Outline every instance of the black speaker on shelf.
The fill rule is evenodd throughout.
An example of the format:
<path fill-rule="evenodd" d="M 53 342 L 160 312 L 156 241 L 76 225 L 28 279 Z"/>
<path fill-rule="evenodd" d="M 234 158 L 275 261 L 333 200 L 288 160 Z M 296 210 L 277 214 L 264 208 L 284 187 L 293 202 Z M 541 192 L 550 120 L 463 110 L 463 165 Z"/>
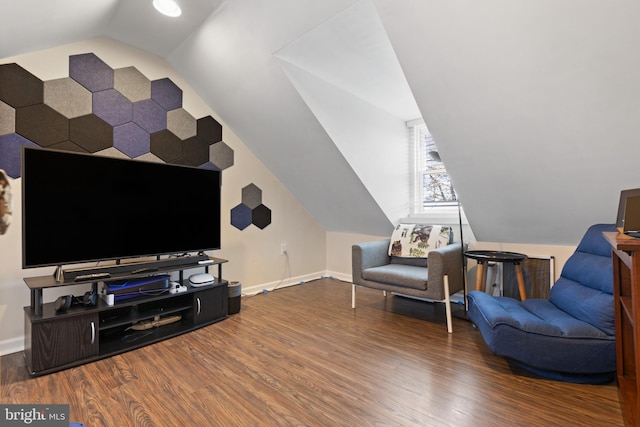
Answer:
<path fill-rule="evenodd" d="M 97 293 L 92 291 L 88 291 L 81 297 L 76 297 L 72 295 L 67 295 L 57 298 L 54 304 L 54 309 L 57 313 L 61 313 L 65 312 L 72 306 L 78 306 L 93 307 L 97 305 Z"/>

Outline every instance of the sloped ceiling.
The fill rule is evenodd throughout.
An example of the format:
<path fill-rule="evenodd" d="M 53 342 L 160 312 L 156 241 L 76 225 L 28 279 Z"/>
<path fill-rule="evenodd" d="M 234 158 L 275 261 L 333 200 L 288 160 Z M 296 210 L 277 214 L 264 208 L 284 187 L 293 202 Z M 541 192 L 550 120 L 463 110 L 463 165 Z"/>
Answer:
<path fill-rule="evenodd" d="M 571 244 L 576 243 L 588 225 L 599 222 L 615 223 L 618 196 L 621 189 L 640 187 L 640 172 L 636 160 L 640 154 L 636 125 L 640 112 L 640 93 L 639 4 L 631 1 L 500 1 L 402 1 L 378 0 L 378 10 L 423 115 L 439 146 L 441 156 L 453 178 L 477 240 L 509 242 Z"/>
<path fill-rule="evenodd" d="M 327 230 L 388 235 L 392 223 L 409 211 L 406 194 L 407 169 L 397 163 L 407 155 L 400 134 L 411 110 L 412 97 L 435 138 L 478 240 L 546 244 L 575 244 L 590 223 L 614 221 L 620 189 L 640 187 L 636 122 L 640 112 L 639 6 L 634 1 L 566 0 L 449 0 L 285 0 L 181 1 L 185 19 L 172 21 L 153 12 L 150 0 L 26 0 L 0 3 L 0 58 L 99 36 L 109 37 L 166 58 L 222 119 L 279 178 Z"/>
<path fill-rule="evenodd" d="M 311 111 L 390 221 L 394 223 L 408 213 L 409 189 L 407 130 L 406 122 L 420 117 L 420 112 L 373 3 L 369 1 L 358 1 L 275 52 L 274 56 L 280 60 L 285 73 Z"/>

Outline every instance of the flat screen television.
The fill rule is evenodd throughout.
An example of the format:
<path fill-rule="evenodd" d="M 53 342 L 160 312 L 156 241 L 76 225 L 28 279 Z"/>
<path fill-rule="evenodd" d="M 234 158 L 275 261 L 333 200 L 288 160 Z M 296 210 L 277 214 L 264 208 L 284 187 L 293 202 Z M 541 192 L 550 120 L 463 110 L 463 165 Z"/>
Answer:
<path fill-rule="evenodd" d="M 220 249 L 221 243 L 221 171 L 199 168 L 25 147 L 22 154 L 22 196 L 23 268 L 72 264 L 88 262 L 195 252 Z"/>

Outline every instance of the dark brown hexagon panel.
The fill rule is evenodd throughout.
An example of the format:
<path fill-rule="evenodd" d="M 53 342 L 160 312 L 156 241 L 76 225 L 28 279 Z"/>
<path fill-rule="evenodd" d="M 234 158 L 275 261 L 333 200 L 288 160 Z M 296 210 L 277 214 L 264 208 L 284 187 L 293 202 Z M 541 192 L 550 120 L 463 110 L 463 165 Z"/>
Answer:
<path fill-rule="evenodd" d="M 17 133 L 43 147 L 48 147 L 54 144 L 67 140 L 69 135 L 69 120 L 61 114 L 47 105 L 41 103 L 16 109 L 16 120 L 15 125 Z"/>
<path fill-rule="evenodd" d="M 107 149 L 113 145 L 113 127 L 99 117 L 94 114 L 90 114 L 76 118 L 70 120 L 70 125 L 69 140 L 78 146 L 90 153 L 95 153 Z"/>
<path fill-rule="evenodd" d="M 17 64 L 12 63 L 0 65 L 0 100 L 15 108 L 25 107 L 43 102 L 44 92 L 43 82 L 32 74 Z"/>
<path fill-rule="evenodd" d="M 206 142 L 212 144 L 217 142 L 222 141 L 222 126 L 214 119 L 210 116 L 208 116 L 197 120 L 197 136 Z"/>
<path fill-rule="evenodd" d="M 166 163 L 176 163 L 182 156 L 182 147 L 180 139 L 167 129 L 151 134 L 150 145 L 151 153 L 155 155 Z"/>
<path fill-rule="evenodd" d="M 182 142 L 182 154 L 185 160 L 190 164 L 194 166 L 199 166 L 204 164 L 208 161 L 209 157 L 209 144 L 208 144 L 197 137 L 192 137 Z"/>

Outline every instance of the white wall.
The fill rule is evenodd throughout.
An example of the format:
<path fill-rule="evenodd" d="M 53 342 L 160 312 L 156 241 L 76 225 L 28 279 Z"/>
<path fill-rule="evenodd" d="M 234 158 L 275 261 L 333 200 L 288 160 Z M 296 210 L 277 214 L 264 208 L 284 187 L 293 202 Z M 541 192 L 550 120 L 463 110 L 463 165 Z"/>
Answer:
<path fill-rule="evenodd" d="M 327 232 L 326 254 L 327 264 L 327 274 L 337 279 L 350 282 L 352 278 L 351 253 L 351 248 L 353 244 L 384 239 L 389 237 L 381 236 L 336 232 Z M 392 230 L 389 230 L 390 237 Z"/>
<path fill-rule="evenodd" d="M 265 167 L 223 122 L 223 141 L 234 150 L 234 165 L 222 172 L 222 249 L 209 254 L 230 260 L 223 267 L 223 278 L 242 282 L 244 293 L 285 286 L 325 275 L 326 261 L 325 231 L 281 183 Z M 96 39 L 0 60 L 0 64 L 15 62 L 41 79 L 46 80 L 68 76 L 68 55 L 92 52 L 113 68 L 134 66 L 151 80 L 168 77 L 183 90 L 183 108 L 197 118 L 210 115 L 220 121 L 217 115 L 198 96 L 182 77 L 163 60 L 155 56 L 109 39 Z M 14 220 L 6 234 L 0 236 L 0 300 L 7 309 L 0 325 L 0 355 L 22 350 L 23 345 L 24 323 L 23 307 L 29 305 L 29 291 L 22 279 L 26 276 L 53 274 L 53 268 L 42 268 L 26 270 L 21 269 L 21 179 L 11 181 L 13 193 Z M 241 189 L 252 183 L 262 189 L 262 201 L 272 211 L 272 223 L 262 230 L 252 225 L 241 231 L 230 225 L 230 210 L 241 202 Z M 60 295 L 71 293 L 78 294 L 84 291 L 80 286 L 44 291 L 45 302 L 54 300 Z M 280 243 L 287 243 L 287 257 L 280 254 Z"/>

